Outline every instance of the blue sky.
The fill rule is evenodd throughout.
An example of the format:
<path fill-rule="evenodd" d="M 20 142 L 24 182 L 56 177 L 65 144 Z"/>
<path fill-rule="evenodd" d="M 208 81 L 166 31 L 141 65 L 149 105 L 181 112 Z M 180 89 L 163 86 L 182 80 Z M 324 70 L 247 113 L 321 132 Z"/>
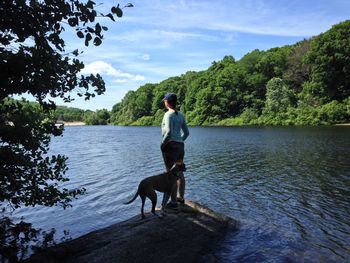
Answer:
<path fill-rule="evenodd" d="M 213 61 L 221 60 L 225 55 L 231 55 L 237 60 L 247 53 L 255 49 L 265 50 L 271 48 L 291 44 L 318 34 L 327 30 L 333 25 L 349 18 L 350 1 L 346 0 L 242 0 L 212 1 L 140 0 L 131 0 L 126 2 L 119 2 L 122 7 L 129 2 L 133 2 L 134 8 L 125 8 L 123 18 L 114 22 L 105 19 L 99 20 L 101 24 L 108 26 L 109 30 L 104 33 L 104 40 L 102 46 L 86 48 L 81 40 L 76 37 L 73 31 L 67 30 L 64 36 L 67 44 L 66 51 L 72 51 L 77 48 L 85 52 L 79 57 L 86 64 L 83 73 L 101 73 L 106 83 L 106 91 L 104 95 L 98 96 L 87 102 L 78 97 L 74 102 L 67 104 L 57 101 L 59 105 L 95 110 L 105 108 L 110 110 L 115 103 L 119 102 L 129 90 L 134 90 L 146 83 L 158 83 L 169 77 L 183 74 L 190 70 L 197 71 L 207 69 Z M 111 7 L 116 1 L 105 0 L 98 8 L 101 12 L 109 12 Z M 94 0 L 97 4 L 103 1 Z"/>

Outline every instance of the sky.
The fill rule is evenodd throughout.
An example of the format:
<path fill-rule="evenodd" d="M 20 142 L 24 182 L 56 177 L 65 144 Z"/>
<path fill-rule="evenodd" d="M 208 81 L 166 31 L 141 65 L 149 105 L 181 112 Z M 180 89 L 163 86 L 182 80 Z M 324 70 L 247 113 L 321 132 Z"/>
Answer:
<path fill-rule="evenodd" d="M 137 89 L 147 83 L 158 83 L 172 76 L 178 76 L 189 71 L 198 71 L 207 69 L 213 61 L 221 60 L 225 55 L 232 55 L 237 61 L 247 53 L 255 49 L 266 50 L 272 48 L 295 43 L 301 40 L 317 35 L 330 29 L 332 25 L 348 19 L 350 14 L 350 0 L 254 0 L 200 1 L 190 0 L 186 1 L 176 0 L 131 0 L 123 2 L 116 0 L 94 0 L 98 5 L 97 9 L 104 13 L 110 12 L 110 8 L 118 3 L 123 6 L 130 2 L 135 6 L 123 9 L 124 16 L 114 22 L 104 18 L 97 21 L 109 28 L 104 34 L 103 43 L 97 47 L 91 46 L 86 48 L 83 41 L 77 37 L 73 30 L 66 30 L 64 37 L 66 44 L 66 52 L 72 51 L 77 48 L 85 52 L 78 57 L 86 64 L 82 73 L 100 73 L 106 82 L 106 91 L 104 95 L 97 96 L 89 101 L 77 97 L 76 101 L 66 104 L 57 100 L 58 105 L 94 110 L 103 108 L 111 110 L 113 105 L 121 101 L 124 96 L 128 91 Z"/>

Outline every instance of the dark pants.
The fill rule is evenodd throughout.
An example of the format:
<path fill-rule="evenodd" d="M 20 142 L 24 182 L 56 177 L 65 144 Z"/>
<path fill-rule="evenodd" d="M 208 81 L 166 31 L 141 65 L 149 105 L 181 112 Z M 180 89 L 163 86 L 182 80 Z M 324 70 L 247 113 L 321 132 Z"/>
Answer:
<path fill-rule="evenodd" d="M 169 141 L 162 150 L 162 153 L 164 161 L 167 171 L 169 171 L 173 165 L 177 162 L 183 162 L 184 156 L 184 143 Z M 176 202 L 177 192 L 177 185 L 176 187 L 172 193 L 171 198 L 171 202 Z M 182 183 L 183 187 L 180 187 L 180 195 L 183 195 L 184 189 L 184 177 L 182 171 L 180 176 Z"/>
<path fill-rule="evenodd" d="M 173 166 L 175 162 L 182 162 L 184 157 L 184 143 L 169 141 L 162 150 L 162 153 L 164 161 L 167 171 L 169 171 L 172 166 Z"/>

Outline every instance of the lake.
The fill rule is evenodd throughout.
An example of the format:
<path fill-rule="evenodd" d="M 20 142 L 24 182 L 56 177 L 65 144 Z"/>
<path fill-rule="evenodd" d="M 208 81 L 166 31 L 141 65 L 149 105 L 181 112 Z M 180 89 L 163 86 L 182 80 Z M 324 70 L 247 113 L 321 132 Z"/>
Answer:
<path fill-rule="evenodd" d="M 222 245 L 217 249 L 216 256 L 223 262 L 350 262 L 350 127 L 236 127 L 232 128 L 210 127 L 190 127 L 190 136 L 185 146 L 186 180 L 186 199 L 197 201 L 214 210 L 225 214 L 240 221 L 238 231 L 229 232 Z M 122 205 L 135 192 L 140 179 L 163 172 L 164 166 L 160 150 L 161 131 L 159 127 L 80 126 L 65 128 L 63 137 L 53 138 L 51 146 L 51 154 L 66 154 L 69 158 L 67 175 L 71 180 L 64 185 L 71 188 L 84 186 L 88 193 L 72 203 L 73 207 L 65 210 L 58 207 L 39 207 L 28 209 L 24 208 L 17 211 L 14 216 L 23 216 L 35 226 L 45 229 L 56 228 L 58 237 L 62 236 L 62 230 L 69 230 L 70 234 L 74 238 L 140 214 L 140 199 L 129 205 Z M 150 210 L 151 206 L 149 199 L 146 203 L 146 210 Z M 161 201 L 161 194 L 158 194 L 158 205 Z"/>

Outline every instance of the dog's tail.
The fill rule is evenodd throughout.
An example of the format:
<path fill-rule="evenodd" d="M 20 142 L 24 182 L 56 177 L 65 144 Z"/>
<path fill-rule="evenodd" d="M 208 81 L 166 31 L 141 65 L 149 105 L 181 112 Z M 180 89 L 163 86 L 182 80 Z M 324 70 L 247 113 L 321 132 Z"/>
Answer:
<path fill-rule="evenodd" d="M 139 191 L 137 191 L 133 198 L 130 200 L 124 203 L 126 205 L 131 203 L 136 199 L 139 194 Z"/>

